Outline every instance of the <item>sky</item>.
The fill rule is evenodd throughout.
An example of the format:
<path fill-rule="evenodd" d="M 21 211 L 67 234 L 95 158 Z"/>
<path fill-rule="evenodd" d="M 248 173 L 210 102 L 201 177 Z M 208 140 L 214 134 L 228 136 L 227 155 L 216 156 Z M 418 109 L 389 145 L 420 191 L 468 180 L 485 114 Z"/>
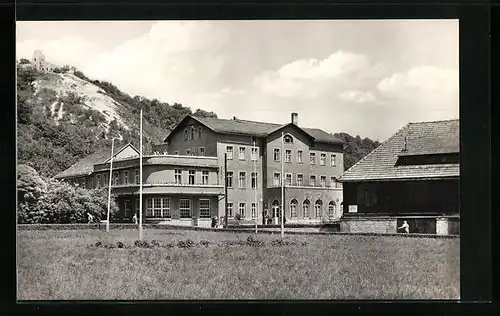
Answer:
<path fill-rule="evenodd" d="M 16 24 L 16 58 L 31 59 L 34 50 L 41 49 L 50 63 L 75 66 L 91 79 L 109 81 L 131 96 L 138 95 L 172 104 L 176 102 L 192 108 L 216 112 L 219 118 L 237 118 L 277 123 L 289 123 L 291 112 L 297 112 L 299 126 L 320 128 L 330 133 L 342 132 L 383 141 L 410 122 L 459 119 L 459 45 L 458 20 L 273 20 L 255 21 L 23 21 Z"/>

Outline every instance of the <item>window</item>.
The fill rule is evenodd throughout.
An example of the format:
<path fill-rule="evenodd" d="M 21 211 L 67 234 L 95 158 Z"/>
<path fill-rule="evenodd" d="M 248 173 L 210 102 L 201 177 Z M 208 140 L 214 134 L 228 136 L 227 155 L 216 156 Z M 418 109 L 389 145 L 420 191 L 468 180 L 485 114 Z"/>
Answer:
<path fill-rule="evenodd" d="M 234 216 L 233 213 L 233 202 L 228 202 L 227 204 L 228 214 L 228 218 L 232 218 Z"/>
<path fill-rule="evenodd" d="M 113 181 L 112 185 L 118 185 L 119 183 L 119 176 L 118 172 L 113 172 Z"/>
<path fill-rule="evenodd" d="M 292 218 L 296 218 L 297 216 L 297 207 L 298 201 L 295 199 L 293 199 L 290 204 L 290 213 Z"/>
<path fill-rule="evenodd" d="M 297 153 L 297 163 L 303 163 L 303 152 L 302 150 L 298 150 Z"/>
<path fill-rule="evenodd" d="M 226 149 L 227 159 L 233 159 L 233 146 L 226 146 Z"/>
<path fill-rule="evenodd" d="M 128 171 L 124 171 L 124 184 L 129 184 L 129 173 Z"/>
<path fill-rule="evenodd" d="M 233 171 L 228 171 L 227 174 L 227 186 L 228 188 L 232 188 L 233 186 Z"/>
<path fill-rule="evenodd" d="M 200 218 L 210 218 L 210 200 L 208 199 L 200 199 Z"/>
<path fill-rule="evenodd" d="M 279 186 L 280 184 L 280 173 L 274 173 L 273 176 L 273 186 Z"/>
<path fill-rule="evenodd" d="M 252 172 L 251 177 L 251 188 L 253 189 L 257 189 L 257 174 L 256 172 Z"/>
<path fill-rule="evenodd" d="M 322 187 L 326 187 L 326 176 L 321 176 L 320 179 L 320 184 Z"/>
<path fill-rule="evenodd" d="M 179 202 L 180 218 L 191 218 L 191 200 L 189 199 L 180 199 Z"/>
<path fill-rule="evenodd" d="M 321 200 L 317 200 L 315 204 L 315 216 L 316 218 L 320 218 L 322 214 L 322 202 Z"/>
<path fill-rule="evenodd" d="M 280 149 L 275 148 L 273 154 L 274 161 L 280 161 Z"/>
<path fill-rule="evenodd" d="M 242 218 L 245 218 L 246 216 L 245 212 L 246 210 L 246 204 L 244 203 L 239 203 L 239 206 L 238 211 Z"/>
<path fill-rule="evenodd" d="M 195 184 L 195 172 L 196 174 L 195 170 L 189 170 L 188 180 L 188 184 L 193 185 Z"/>
<path fill-rule="evenodd" d="M 146 217 L 153 217 L 153 199 L 151 198 L 147 198 L 146 201 Z"/>
<path fill-rule="evenodd" d="M 336 212 L 336 203 L 334 201 L 330 201 L 329 204 L 328 211 L 329 217 L 334 217 Z"/>
<path fill-rule="evenodd" d="M 138 184 L 139 184 L 140 174 L 139 172 L 141 171 L 139 169 L 135 169 L 135 183 Z"/>
<path fill-rule="evenodd" d="M 302 186 L 303 184 L 303 174 L 297 174 L 296 185 L 298 186 Z"/>
<path fill-rule="evenodd" d="M 285 152 L 285 162 L 286 162 L 290 163 L 291 161 L 291 149 L 286 149 Z"/>
<path fill-rule="evenodd" d="M 205 170 L 203 170 L 202 173 L 202 184 L 204 185 L 208 185 L 209 171 Z"/>
<path fill-rule="evenodd" d="M 245 160 L 245 147 L 240 147 L 239 150 L 238 159 L 241 160 Z"/>
<path fill-rule="evenodd" d="M 310 218 L 309 209 L 310 204 L 309 200 L 305 199 L 307 200 L 304 200 L 303 205 L 303 218 Z"/>
<path fill-rule="evenodd" d="M 251 215 L 253 219 L 257 218 L 257 203 L 253 202 L 251 204 Z"/>
<path fill-rule="evenodd" d="M 326 155 L 325 153 L 321 153 L 320 156 L 320 165 L 325 166 L 326 164 Z"/>
<path fill-rule="evenodd" d="M 316 176 L 314 175 L 310 175 L 310 179 L 309 184 L 311 186 L 315 186 L 316 184 Z"/>
<path fill-rule="evenodd" d="M 190 134 L 191 139 L 194 140 L 195 138 L 195 128 L 193 127 L 191 127 Z"/>
<path fill-rule="evenodd" d="M 184 140 L 188 140 L 188 137 L 189 133 L 187 129 L 185 129 L 184 132 Z"/>
<path fill-rule="evenodd" d="M 287 134 L 287 135 L 284 136 L 284 142 L 287 143 L 293 143 L 293 138 L 292 136 Z"/>
<path fill-rule="evenodd" d="M 205 156 L 205 147 L 200 147 L 199 150 L 198 154 L 201 156 Z"/>
<path fill-rule="evenodd" d="M 258 159 L 258 148 L 252 148 L 251 153 L 251 157 L 252 161 L 257 161 Z"/>
<path fill-rule="evenodd" d="M 244 172 L 239 172 L 239 187 L 240 189 L 244 189 L 246 187 L 245 183 L 246 177 L 246 173 Z"/>
<path fill-rule="evenodd" d="M 105 173 L 101 175 L 100 184 L 101 186 L 105 186 L 106 182 L 107 184 L 107 180 L 108 176 L 107 173 Z"/>
<path fill-rule="evenodd" d="M 154 198 L 147 198 L 146 201 L 146 217 L 161 218 L 170 217 L 170 200 L 169 198 L 161 197 L 156 197 Z"/>
<path fill-rule="evenodd" d="M 186 149 L 185 151 L 185 155 L 190 155 L 191 153 L 191 149 Z"/>
<path fill-rule="evenodd" d="M 336 155 L 332 154 L 331 157 L 331 166 L 336 166 Z"/>
<path fill-rule="evenodd" d="M 310 164 L 313 165 L 315 164 L 315 153 L 310 153 Z"/>
<path fill-rule="evenodd" d="M 175 169 L 174 174 L 174 180 L 175 184 L 181 184 L 182 182 L 182 170 L 180 169 Z"/>
<path fill-rule="evenodd" d="M 286 175 L 285 173 L 285 185 L 286 185 L 290 186 L 292 183 L 292 175 L 291 173 L 287 173 Z"/>
<path fill-rule="evenodd" d="M 202 127 L 200 127 L 202 126 L 198 127 L 198 138 L 201 138 L 202 136 Z"/>

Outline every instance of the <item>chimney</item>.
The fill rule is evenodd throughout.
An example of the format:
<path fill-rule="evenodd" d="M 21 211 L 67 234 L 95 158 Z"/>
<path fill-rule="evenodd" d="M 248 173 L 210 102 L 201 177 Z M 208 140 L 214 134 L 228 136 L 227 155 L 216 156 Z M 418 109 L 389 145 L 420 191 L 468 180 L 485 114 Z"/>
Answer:
<path fill-rule="evenodd" d="M 233 120 L 236 121 L 237 120 L 236 116 L 233 116 Z"/>
<path fill-rule="evenodd" d="M 292 114 L 291 112 L 291 123 L 297 126 L 298 126 L 298 113 L 293 112 Z"/>

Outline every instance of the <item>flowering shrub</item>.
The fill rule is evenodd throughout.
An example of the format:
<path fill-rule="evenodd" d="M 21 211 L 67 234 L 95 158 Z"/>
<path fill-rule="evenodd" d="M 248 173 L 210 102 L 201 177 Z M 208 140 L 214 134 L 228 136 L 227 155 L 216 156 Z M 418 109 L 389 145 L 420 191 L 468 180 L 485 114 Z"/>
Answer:
<path fill-rule="evenodd" d="M 208 247 L 210 243 L 208 240 L 202 240 L 198 243 L 201 245 L 205 247 Z"/>
<path fill-rule="evenodd" d="M 88 190 L 72 186 L 67 183 L 50 179 L 46 180 L 39 176 L 35 169 L 25 165 L 18 166 L 18 222 L 21 224 L 48 224 L 55 223 L 59 224 L 80 223 L 87 223 L 87 213 L 91 214 L 99 220 L 107 218 L 107 199 L 108 192 L 106 188 L 98 190 Z M 110 213 L 113 219 L 118 210 L 116 203 L 112 199 Z"/>

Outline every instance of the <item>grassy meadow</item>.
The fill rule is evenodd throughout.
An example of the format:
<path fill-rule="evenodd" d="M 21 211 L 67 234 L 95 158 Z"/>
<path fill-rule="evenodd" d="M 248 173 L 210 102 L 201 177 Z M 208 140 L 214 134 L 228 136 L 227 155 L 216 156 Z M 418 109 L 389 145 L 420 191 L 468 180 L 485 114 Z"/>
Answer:
<path fill-rule="evenodd" d="M 145 240 L 157 240 L 161 247 L 149 249 L 133 246 L 138 236 L 138 230 L 112 230 L 110 235 L 98 230 L 73 230 L 17 231 L 18 300 L 106 300 L 235 299 L 292 300 L 309 299 L 459 299 L 459 239 L 406 238 L 390 236 L 310 235 L 291 235 L 284 239 L 295 244 L 276 246 L 271 243 L 280 235 L 252 235 L 266 245 L 258 247 L 234 244 L 234 241 L 243 241 L 253 234 L 156 229 L 144 229 Z M 188 249 L 167 246 L 188 239 L 197 242 L 208 240 L 209 245 L 196 244 Z M 92 245 L 99 241 L 104 244 L 122 242 L 125 247 L 109 249 Z"/>

